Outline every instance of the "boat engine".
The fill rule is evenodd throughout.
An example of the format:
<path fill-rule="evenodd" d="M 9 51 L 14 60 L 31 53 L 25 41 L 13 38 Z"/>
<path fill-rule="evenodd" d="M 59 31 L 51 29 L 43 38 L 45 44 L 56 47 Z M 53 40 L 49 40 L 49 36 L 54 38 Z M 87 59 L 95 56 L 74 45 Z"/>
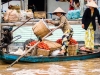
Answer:
<path fill-rule="evenodd" d="M 13 37 L 13 36 L 11 32 L 13 28 L 12 26 L 6 26 L 2 27 L 2 29 L 3 33 L 2 31 L 2 37 L 1 41 L 0 50 L 4 50 L 2 49 L 5 48 L 7 53 L 9 53 L 9 47 L 7 47 L 11 44 Z"/>

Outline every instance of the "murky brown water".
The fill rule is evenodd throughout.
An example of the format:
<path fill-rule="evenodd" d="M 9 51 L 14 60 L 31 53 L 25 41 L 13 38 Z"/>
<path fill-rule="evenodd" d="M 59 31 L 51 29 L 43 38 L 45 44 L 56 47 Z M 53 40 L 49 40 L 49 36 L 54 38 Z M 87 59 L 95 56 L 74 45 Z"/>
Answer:
<path fill-rule="evenodd" d="M 0 75 L 100 75 L 100 58 L 95 58 L 97 59 L 93 59 L 81 61 L 74 61 L 58 62 L 42 63 L 18 63 L 13 66 L 14 67 L 8 68 L 7 68 L 9 64 L 7 64 L 1 63 L 0 66 Z"/>

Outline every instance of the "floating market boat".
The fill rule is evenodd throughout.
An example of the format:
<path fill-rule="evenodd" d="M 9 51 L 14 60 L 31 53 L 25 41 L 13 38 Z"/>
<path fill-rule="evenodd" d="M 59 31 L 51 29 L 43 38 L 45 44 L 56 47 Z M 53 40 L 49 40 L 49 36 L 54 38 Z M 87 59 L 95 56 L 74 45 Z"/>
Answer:
<path fill-rule="evenodd" d="M 99 52 L 85 54 L 81 55 L 80 53 L 80 55 L 72 56 L 24 56 L 18 60 L 20 61 L 18 62 L 26 62 L 31 63 L 44 62 L 55 62 L 66 61 L 79 60 L 84 60 L 89 59 L 93 58 L 91 59 L 95 58 L 99 58 L 100 56 L 100 51 L 97 51 Z M 9 54 L 0 52 L 0 59 L 7 62 L 13 62 L 19 58 L 20 56 L 21 55 Z"/>
<path fill-rule="evenodd" d="M 84 60 L 94 58 L 99 58 L 100 56 L 100 51 L 98 50 L 97 50 L 93 52 L 88 52 L 86 51 L 85 55 L 84 53 L 80 53 L 81 52 L 79 49 L 79 53 L 78 55 L 72 56 L 64 56 L 60 55 L 56 56 L 31 56 L 26 54 L 31 51 L 40 41 L 38 41 L 35 45 L 28 49 L 27 52 L 26 52 L 22 55 L 17 55 L 13 54 L 5 53 L 1 50 L 0 51 L 0 59 L 7 62 L 14 62 L 8 67 L 10 67 L 15 64 L 15 63 L 19 61 L 20 62 L 36 63 L 39 62 L 56 62 L 65 61 L 80 60 Z M 51 31 L 45 35 L 42 39 L 42 40 L 49 36 L 51 33 L 52 35 L 52 31 L 53 32 L 60 27 L 63 23 L 56 28 L 56 29 Z M 12 32 L 19 28 L 21 26 L 25 24 L 24 22 L 23 24 L 19 26 L 19 27 L 12 31 Z M 27 20 L 26 22 L 30 20 L 31 19 Z M 85 52 L 84 50 L 83 52 Z"/>

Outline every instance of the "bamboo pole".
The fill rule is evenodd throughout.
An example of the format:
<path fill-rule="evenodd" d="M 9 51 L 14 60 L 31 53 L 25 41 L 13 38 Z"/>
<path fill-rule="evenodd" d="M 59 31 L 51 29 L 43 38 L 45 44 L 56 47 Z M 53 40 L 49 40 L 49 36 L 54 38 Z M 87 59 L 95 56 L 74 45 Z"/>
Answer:
<path fill-rule="evenodd" d="M 34 48 L 37 46 L 40 41 L 38 41 L 35 45 L 31 47 L 22 55 L 12 63 L 12 64 L 7 67 L 8 68 L 10 68 L 11 67 L 23 57 Z M 62 22 L 60 25 L 50 32 L 45 36 L 41 39 L 43 40 L 47 37 L 53 33 L 51 32 L 53 32 L 59 28 L 64 24 Z"/>

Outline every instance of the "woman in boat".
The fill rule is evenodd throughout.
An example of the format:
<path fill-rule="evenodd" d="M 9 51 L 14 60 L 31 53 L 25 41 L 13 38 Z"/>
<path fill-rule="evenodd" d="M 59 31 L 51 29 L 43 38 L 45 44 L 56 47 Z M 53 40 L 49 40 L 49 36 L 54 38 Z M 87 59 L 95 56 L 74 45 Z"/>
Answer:
<path fill-rule="evenodd" d="M 65 16 L 65 14 L 66 14 L 64 10 L 63 10 L 59 7 L 53 12 L 53 16 L 54 15 L 58 16 L 60 20 L 59 21 L 58 23 L 48 20 L 45 21 L 48 23 L 50 23 L 56 26 L 57 26 L 63 23 L 64 24 L 60 27 L 64 34 L 63 33 L 62 40 L 62 45 L 61 50 L 59 54 L 67 55 L 66 54 L 67 50 L 70 38 L 71 38 L 73 34 L 73 30 L 68 22 L 68 21 Z"/>
<path fill-rule="evenodd" d="M 94 50 L 94 31 L 96 30 L 96 26 L 95 19 L 97 16 L 99 25 L 98 27 L 100 28 L 100 16 L 99 12 L 97 8 L 98 7 L 96 3 L 94 2 L 96 1 L 91 1 L 87 3 L 86 6 L 90 8 L 86 8 L 86 9 L 83 15 L 82 20 L 82 28 L 86 30 L 85 33 L 85 47 L 80 48 L 86 50 Z"/>

